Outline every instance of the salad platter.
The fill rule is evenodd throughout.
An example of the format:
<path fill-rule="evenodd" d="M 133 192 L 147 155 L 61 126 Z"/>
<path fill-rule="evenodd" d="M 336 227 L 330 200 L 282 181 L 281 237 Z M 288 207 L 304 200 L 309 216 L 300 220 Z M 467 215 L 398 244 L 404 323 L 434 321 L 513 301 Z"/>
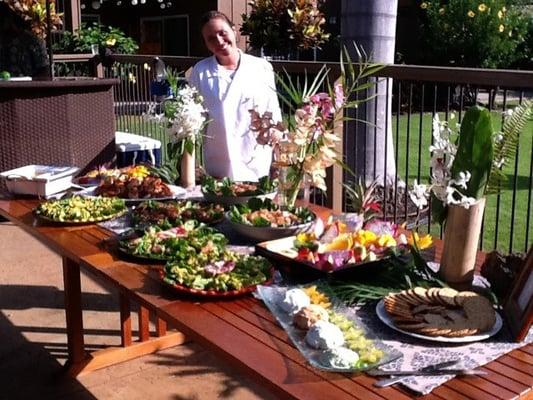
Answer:
<path fill-rule="evenodd" d="M 34 213 L 38 218 L 50 222 L 64 224 L 89 224 L 104 221 L 118 217 L 126 213 L 127 209 L 124 200 L 115 198 L 86 198 L 76 195 L 68 198 L 57 200 L 52 200 L 44 202 L 35 208 Z"/>
<path fill-rule="evenodd" d="M 226 214 L 226 218 L 231 228 L 239 234 L 254 241 L 265 241 L 293 235 L 300 232 L 307 232 L 312 230 L 316 217 L 308 208 L 302 207 L 293 207 L 285 209 L 281 209 L 269 199 L 262 200 L 256 198 L 248 201 L 248 204 L 235 205 Z"/>
<path fill-rule="evenodd" d="M 172 259 L 188 257 L 191 254 L 195 254 L 205 248 L 210 247 L 222 248 L 227 244 L 227 240 L 224 235 L 209 227 L 203 224 L 198 224 L 195 220 L 190 220 L 179 226 L 164 230 L 154 227 L 149 228 L 141 235 L 137 237 L 121 240 L 118 245 L 118 249 L 123 255 L 143 261 L 155 261 L 164 262 Z"/>
<path fill-rule="evenodd" d="M 180 254 L 166 264 L 161 274 L 162 281 L 179 292 L 202 297 L 233 297 L 240 296 L 253 292 L 258 284 L 269 284 L 272 280 L 274 271 L 269 262 L 263 257 L 237 253 L 225 248 L 225 245 L 218 245 L 210 242 L 201 248 L 196 247 L 193 251 Z"/>
<path fill-rule="evenodd" d="M 272 199 L 276 196 L 275 183 L 267 176 L 260 178 L 258 182 L 235 182 L 228 178 L 218 180 L 210 176 L 206 176 L 203 180 L 201 188 L 205 201 L 226 205 L 226 206 L 238 204 L 246 204 L 250 199 L 255 198 L 265 199 L 267 198 Z"/>

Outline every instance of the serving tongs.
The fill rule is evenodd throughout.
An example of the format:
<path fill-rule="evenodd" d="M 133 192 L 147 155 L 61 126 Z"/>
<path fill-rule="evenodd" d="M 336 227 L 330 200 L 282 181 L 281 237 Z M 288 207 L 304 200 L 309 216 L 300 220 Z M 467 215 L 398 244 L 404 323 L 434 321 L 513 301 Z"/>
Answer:
<path fill-rule="evenodd" d="M 382 379 L 374 383 L 374 386 L 379 387 L 386 387 L 400 382 L 410 376 L 428 376 L 451 375 L 476 376 L 488 374 L 485 371 L 473 369 L 449 369 L 449 367 L 456 365 L 460 360 L 456 358 L 455 360 L 447 361 L 427 366 L 418 370 L 403 370 L 391 371 L 373 370 L 367 371 L 368 374 L 374 376 L 391 376 L 390 378 Z"/>

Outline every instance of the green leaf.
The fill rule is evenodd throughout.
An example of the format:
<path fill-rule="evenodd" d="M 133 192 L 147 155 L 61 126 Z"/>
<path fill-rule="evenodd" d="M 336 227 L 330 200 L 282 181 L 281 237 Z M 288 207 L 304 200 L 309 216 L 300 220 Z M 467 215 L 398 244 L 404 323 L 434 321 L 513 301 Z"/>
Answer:
<path fill-rule="evenodd" d="M 484 196 L 490 173 L 492 167 L 493 155 L 493 134 L 492 121 L 490 113 L 487 109 L 477 106 L 473 106 L 467 110 L 461 123 L 458 148 L 451 170 L 452 178 L 457 178 L 460 172 L 470 171 L 471 177 L 463 194 L 476 199 L 480 199 Z"/>
<path fill-rule="evenodd" d="M 507 181 L 507 177 L 502 171 L 504 166 L 509 165 L 516 156 L 519 140 L 519 136 L 524 129 L 528 121 L 533 118 L 533 101 L 529 100 L 525 100 L 522 104 L 518 106 L 513 110 L 513 114 L 505 119 L 501 133 L 502 139 L 495 143 L 494 154 L 494 162 L 490 173 L 487 192 L 492 193 L 498 193 Z M 503 163 L 499 168 L 496 163 L 503 159 Z"/>

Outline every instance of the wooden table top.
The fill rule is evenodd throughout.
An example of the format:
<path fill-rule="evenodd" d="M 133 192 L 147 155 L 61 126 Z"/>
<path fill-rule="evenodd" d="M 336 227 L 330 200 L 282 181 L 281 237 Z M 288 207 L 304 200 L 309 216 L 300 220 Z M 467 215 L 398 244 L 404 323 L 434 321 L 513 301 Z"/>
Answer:
<path fill-rule="evenodd" d="M 182 297 L 161 283 L 158 272 L 160 267 L 144 265 L 123 261 L 116 255 L 107 251 L 103 241 L 111 236 L 109 232 L 95 225 L 75 226 L 59 226 L 41 225 L 31 212 L 38 202 L 34 200 L 0 200 L 0 214 L 13 221 L 57 253 L 79 263 L 81 267 L 101 280 L 127 294 L 144 306 L 154 310 L 161 317 L 194 340 L 248 374 L 276 394 L 284 398 L 307 399 L 406 399 L 414 397 L 424 399 L 511 399 L 519 397 L 533 398 L 533 345 L 526 345 L 480 368 L 489 374 L 482 377 L 452 379 L 424 396 L 416 396 L 400 387 L 377 388 L 373 387 L 374 378 L 363 374 L 345 374 L 324 372 L 309 366 L 263 303 L 250 296 L 227 301 L 199 301 Z"/>

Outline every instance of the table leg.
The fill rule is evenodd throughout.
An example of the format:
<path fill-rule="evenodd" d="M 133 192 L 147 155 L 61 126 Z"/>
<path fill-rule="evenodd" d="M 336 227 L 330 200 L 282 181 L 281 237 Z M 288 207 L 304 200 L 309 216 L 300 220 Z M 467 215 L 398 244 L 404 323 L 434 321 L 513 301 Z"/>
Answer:
<path fill-rule="evenodd" d="M 132 342 L 131 316 L 130 313 L 130 302 L 128 298 L 124 294 L 120 293 L 119 297 L 120 305 L 121 334 L 121 345 L 124 347 L 131 346 Z"/>
<path fill-rule="evenodd" d="M 144 342 L 150 339 L 149 326 L 149 310 L 143 306 L 139 306 L 138 318 L 139 326 L 139 341 Z"/>
<path fill-rule="evenodd" d="M 64 256 L 63 261 L 63 269 L 66 321 L 67 339 L 69 359 L 68 362 L 71 364 L 75 364 L 84 360 L 85 356 L 81 299 L 80 265 Z"/>

